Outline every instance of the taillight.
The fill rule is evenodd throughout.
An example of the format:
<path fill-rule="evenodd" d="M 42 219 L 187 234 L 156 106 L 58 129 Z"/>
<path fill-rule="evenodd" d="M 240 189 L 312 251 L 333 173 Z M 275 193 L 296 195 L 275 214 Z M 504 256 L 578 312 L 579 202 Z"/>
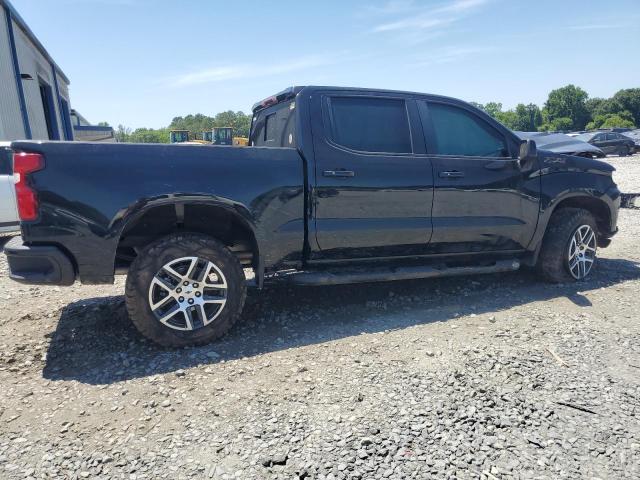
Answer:
<path fill-rule="evenodd" d="M 15 183 L 16 199 L 19 217 L 23 221 L 31 221 L 37 219 L 39 207 L 37 195 L 28 183 L 28 175 L 33 172 L 40 170 L 44 167 L 44 159 L 42 155 L 36 153 L 16 152 L 13 156 Z"/>

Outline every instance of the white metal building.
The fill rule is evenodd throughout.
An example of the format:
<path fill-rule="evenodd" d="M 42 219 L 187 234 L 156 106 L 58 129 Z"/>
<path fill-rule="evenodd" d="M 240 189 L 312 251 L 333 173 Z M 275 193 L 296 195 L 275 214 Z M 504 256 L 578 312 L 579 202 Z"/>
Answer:
<path fill-rule="evenodd" d="M 74 136 L 71 122 L 68 86 L 70 82 L 8 0 L 0 0 L 0 140 L 34 139 L 73 140 Z"/>

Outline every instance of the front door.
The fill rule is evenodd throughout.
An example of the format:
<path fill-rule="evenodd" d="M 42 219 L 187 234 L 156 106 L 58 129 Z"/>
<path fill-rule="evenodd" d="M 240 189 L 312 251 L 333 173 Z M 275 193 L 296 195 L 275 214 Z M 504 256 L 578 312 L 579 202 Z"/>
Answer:
<path fill-rule="evenodd" d="M 410 255 L 423 254 L 430 239 L 433 181 L 430 161 L 425 155 L 422 133 L 418 130 L 420 124 L 415 101 L 401 96 L 357 95 L 327 92 L 312 98 L 312 117 L 315 163 L 315 187 L 313 192 L 316 246 L 312 258 L 329 259 L 340 259 Z"/>
<path fill-rule="evenodd" d="M 525 249 L 531 240 L 537 224 L 540 194 L 540 178 L 522 170 L 516 155 L 518 144 L 503 128 L 470 108 L 444 101 L 428 101 L 419 104 L 425 127 L 425 135 L 434 173 L 434 201 L 432 217 L 433 231 L 430 247 L 432 253 L 500 252 Z"/>

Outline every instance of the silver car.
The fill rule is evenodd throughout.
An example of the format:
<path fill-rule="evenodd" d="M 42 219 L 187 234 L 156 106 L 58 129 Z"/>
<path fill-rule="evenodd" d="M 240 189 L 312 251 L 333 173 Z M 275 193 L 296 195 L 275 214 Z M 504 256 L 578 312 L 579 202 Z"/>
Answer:
<path fill-rule="evenodd" d="M 11 152 L 8 148 L 9 142 L 0 142 L 0 233 L 14 232 L 19 230 L 19 222 L 15 199 L 15 194 Z"/>

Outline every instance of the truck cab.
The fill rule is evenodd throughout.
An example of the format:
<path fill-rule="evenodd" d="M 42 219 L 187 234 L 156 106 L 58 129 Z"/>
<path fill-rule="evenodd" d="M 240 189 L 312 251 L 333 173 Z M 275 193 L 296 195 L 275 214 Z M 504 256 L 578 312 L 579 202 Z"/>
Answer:
<path fill-rule="evenodd" d="M 327 285 L 513 271 L 524 265 L 535 267 L 551 282 L 582 281 L 592 272 L 597 248 L 607 247 L 616 231 L 620 194 L 612 178 L 613 166 L 596 160 L 539 150 L 532 139 L 523 140 L 482 111 L 462 101 L 447 97 L 410 92 L 332 87 L 291 87 L 254 105 L 248 148 L 157 145 L 106 145 L 60 142 L 12 142 L 23 236 L 5 245 L 12 278 L 25 283 L 71 284 L 77 279 L 85 283 L 111 283 L 117 273 L 127 273 L 127 306 L 132 321 L 144 335 L 165 346 L 204 344 L 224 334 L 239 317 L 248 285 L 261 288 L 266 281 L 286 281 L 301 285 Z"/>

